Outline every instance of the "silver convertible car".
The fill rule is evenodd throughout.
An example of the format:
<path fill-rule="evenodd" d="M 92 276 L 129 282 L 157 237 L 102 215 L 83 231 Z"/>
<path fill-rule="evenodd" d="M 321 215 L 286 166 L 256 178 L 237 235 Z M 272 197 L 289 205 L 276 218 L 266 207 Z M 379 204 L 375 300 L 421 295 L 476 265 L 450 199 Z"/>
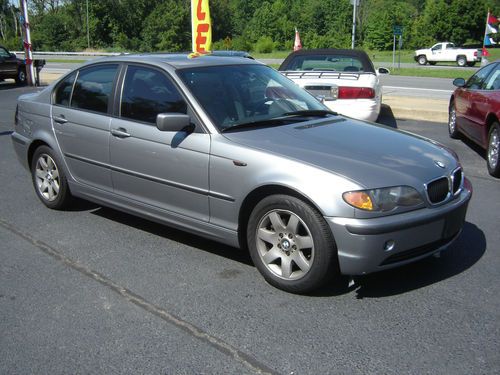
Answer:
<path fill-rule="evenodd" d="M 269 283 L 290 292 L 307 293 L 325 284 L 344 283 L 347 275 L 357 275 L 383 270 L 412 262 L 442 250 L 458 237 L 463 226 L 472 189 L 454 152 L 433 141 L 376 124 L 350 119 L 337 115 L 277 71 L 250 59 L 235 57 L 205 56 L 191 59 L 184 55 L 157 54 L 119 56 L 91 62 L 67 74 L 54 84 L 37 93 L 19 97 L 12 140 L 19 160 L 31 173 L 35 191 L 42 203 L 53 210 L 66 208 L 75 196 L 131 213 L 208 238 L 248 250 L 255 265 Z"/>

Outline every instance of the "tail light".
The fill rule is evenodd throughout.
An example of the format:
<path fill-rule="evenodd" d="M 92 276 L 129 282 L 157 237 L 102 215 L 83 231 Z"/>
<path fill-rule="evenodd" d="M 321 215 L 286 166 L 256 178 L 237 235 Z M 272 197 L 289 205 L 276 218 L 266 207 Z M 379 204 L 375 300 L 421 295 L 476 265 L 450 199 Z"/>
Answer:
<path fill-rule="evenodd" d="M 363 87 L 338 87 L 338 99 L 373 99 L 375 96 L 375 90 L 371 88 Z"/>

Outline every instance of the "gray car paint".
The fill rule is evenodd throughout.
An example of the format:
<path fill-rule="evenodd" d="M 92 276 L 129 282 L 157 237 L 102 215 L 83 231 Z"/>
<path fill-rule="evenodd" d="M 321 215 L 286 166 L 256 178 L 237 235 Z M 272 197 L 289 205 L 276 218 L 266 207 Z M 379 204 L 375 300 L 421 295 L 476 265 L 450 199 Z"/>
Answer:
<path fill-rule="evenodd" d="M 30 146 L 40 141 L 48 144 L 61 158 L 72 194 L 235 246 L 242 246 L 238 233 L 244 230 L 239 220 L 244 200 L 255 191 L 272 185 L 276 191 L 293 191 L 314 205 L 325 217 L 335 235 L 342 272 L 352 274 L 371 272 L 380 269 L 378 262 L 388 255 L 380 252 L 381 244 L 388 239 L 397 238 L 402 244 L 394 251 L 401 251 L 433 241 L 443 231 L 444 215 L 453 205 L 466 206 L 472 193 L 463 187 L 460 194 L 435 208 L 427 202 L 426 207 L 399 215 L 364 212 L 350 206 L 340 198 L 345 191 L 408 184 L 423 194 L 424 184 L 440 176 L 448 176 L 460 165 L 455 157 L 437 144 L 384 127 L 341 117 L 336 117 L 277 127 L 220 134 L 203 109 L 175 73 L 178 68 L 195 66 L 241 64 L 258 64 L 250 59 L 215 57 L 188 59 L 183 56 L 157 55 L 109 57 L 101 61 L 110 62 L 149 64 L 165 71 L 177 85 L 201 125 L 200 132 L 178 135 L 113 117 L 69 109 L 65 114 L 76 119 L 63 125 L 50 120 L 63 110 L 50 104 L 53 84 L 38 94 L 21 96 L 19 100 L 19 123 L 12 136 L 14 147 L 21 162 L 27 168 Z M 388 220 L 399 222 L 403 217 L 409 223 L 409 227 L 384 235 L 352 235 L 346 224 L 378 228 Z M 114 137 L 108 131 L 119 128 L 126 129 L 131 136 L 126 138 Z M 72 132 L 73 124 L 83 125 L 83 130 Z M 371 248 L 377 248 L 376 257 L 369 254 Z M 445 164 L 444 168 L 437 167 L 436 160 Z M 404 261 L 383 268 L 396 267 Z M 412 227 L 411 222 L 421 223 Z"/>

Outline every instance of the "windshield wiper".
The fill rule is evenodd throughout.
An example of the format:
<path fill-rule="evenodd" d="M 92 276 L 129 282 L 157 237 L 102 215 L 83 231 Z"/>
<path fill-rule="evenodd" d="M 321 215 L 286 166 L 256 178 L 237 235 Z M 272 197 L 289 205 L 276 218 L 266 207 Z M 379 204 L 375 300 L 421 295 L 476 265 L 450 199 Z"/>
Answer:
<path fill-rule="evenodd" d="M 278 126 L 287 124 L 296 120 L 280 116 L 279 117 L 243 123 L 233 125 L 229 127 L 222 129 L 221 132 L 225 132 L 247 128 L 264 127 Z"/>
<path fill-rule="evenodd" d="M 287 112 L 282 115 L 283 116 L 319 116 L 334 115 L 338 115 L 338 113 L 333 111 L 325 110 L 299 110 L 297 111 Z"/>

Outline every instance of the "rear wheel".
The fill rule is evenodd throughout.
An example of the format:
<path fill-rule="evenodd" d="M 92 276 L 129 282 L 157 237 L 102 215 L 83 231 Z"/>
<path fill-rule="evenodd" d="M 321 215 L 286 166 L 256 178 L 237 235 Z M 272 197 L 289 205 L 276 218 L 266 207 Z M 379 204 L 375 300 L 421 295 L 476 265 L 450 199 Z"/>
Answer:
<path fill-rule="evenodd" d="M 449 135 L 451 138 L 458 139 L 460 135 L 460 134 L 457 128 L 456 117 L 456 110 L 455 106 L 454 101 L 451 101 L 449 108 L 449 114 L 448 127 Z"/>
<path fill-rule="evenodd" d="M 456 61 L 458 66 L 461 67 L 465 67 L 467 64 L 467 60 L 465 56 L 458 56 Z"/>
<path fill-rule="evenodd" d="M 336 247 L 331 231 L 321 214 L 314 208 L 297 198 L 286 195 L 273 195 L 265 198 L 257 204 L 250 216 L 247 229 L 247 242 L 253 262 L 263 276 L 271 285 L 286 291 L 296 293 L 305 293 L 313 291 L 336 277 L 339 284 L 345 281 L 340 275 Z"/>
<path fill-rule="evenodd" d="M 500 125 L 496 122 L 491 125 L 488 139 L 487 156 L 487 163 L 488 171 L 492 176 L 496 177 L 500 177 Z"/>
<path fill-rule="evenodd" d="M 26 72 L 24 68 L 19 68 L 15 80 L 18 85 L 22 85 L 26 84 L 27 79 Z"/>
<path fill-rule="evenodd" d="M 47 207 L 54 209 L 65 209 L 70 203 L 72 198 L 68 186 L 67 180 L 64 172 L 61 167 L 61 163 L 53 150 L 46 146 L 41 146 L 35 151 L 31 166 L 32 178 L 34 187 L 38 197 Z"/>
<path fill-rule="evenodd" d="M 419 65 L 425 65 L 427 64 L 427 60 L 425 55 L 420 55 L 417 60 Z"/>

